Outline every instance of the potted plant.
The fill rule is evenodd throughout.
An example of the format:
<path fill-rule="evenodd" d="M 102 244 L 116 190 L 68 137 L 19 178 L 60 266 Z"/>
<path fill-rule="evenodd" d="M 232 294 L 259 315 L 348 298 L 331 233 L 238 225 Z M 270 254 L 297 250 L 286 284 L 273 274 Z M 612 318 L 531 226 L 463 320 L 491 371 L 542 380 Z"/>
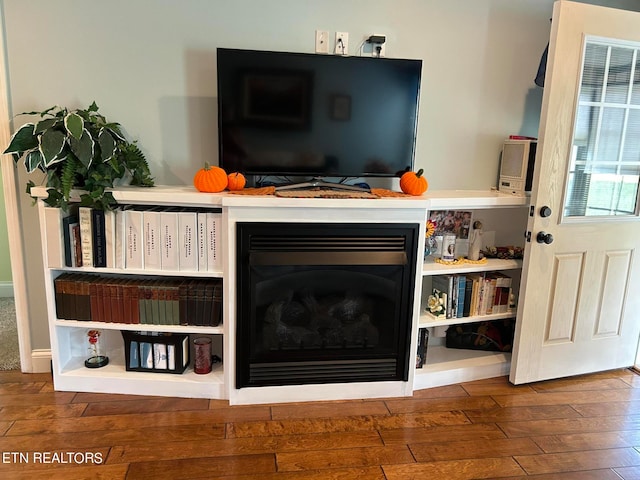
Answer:
<path fill-rule="evenodd" d="M 49 196 L 43 201 L 49 205 L 68 211 L 71 191 L 80 190 L 80 205 L 109 210 L 116 203 L 112 194 L 108 189 L 125 177 L 130 177 L 130 185 L 153 186 L 154 182 L 144 155 L 134 142 L 127 142 L 118 123 L 107 122 L 106 118 L 98 112 L 98 107 L 94 101 L 87 109 L 70 110 L 54 106 L 42 112 L 25 112 L 24 115 L 40 115 L 40 121 L 25 124 L 16 131 L 4 153 L 13 155 L 16 163 L 23 159 L 26 170 L 31 173 L 39 169 L 46 174 L 45 181 Z M 27 194 L 35 184 L 30 180 L 27 185 Z"/>

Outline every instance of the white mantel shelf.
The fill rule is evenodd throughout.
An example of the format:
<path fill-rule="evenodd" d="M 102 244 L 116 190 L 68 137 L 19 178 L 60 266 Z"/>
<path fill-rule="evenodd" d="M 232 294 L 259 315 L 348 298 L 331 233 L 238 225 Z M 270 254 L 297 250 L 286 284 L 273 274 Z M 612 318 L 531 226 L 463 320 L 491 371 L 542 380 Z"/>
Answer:
<path fill-rule="evenodd" d="M 350 208 L 354 209 L 367 208 L 415 208 L 438 209 L 467 208 L 514 207 L 526 205 L 529 201 L 529 197 L 511 195 L 492 190 L 430 190 L 421 196 L 403 197 L 387 197 L 376 199 L 347 199 L 278 197 L 273 195 L 239 195 L 228 192 L 212 193 L 199 192 L 192 186 L 179 186 L 160 185 L 152 187 L 119 187 L 112 190 L 115 200 L 120 203 L 143 204 L 223 207 L 221 206 L 252 207 L 330 208 Z M 31 191 L 32 195 L 39 198 L 46 198 L 46 187 L 34 187 Z"/>

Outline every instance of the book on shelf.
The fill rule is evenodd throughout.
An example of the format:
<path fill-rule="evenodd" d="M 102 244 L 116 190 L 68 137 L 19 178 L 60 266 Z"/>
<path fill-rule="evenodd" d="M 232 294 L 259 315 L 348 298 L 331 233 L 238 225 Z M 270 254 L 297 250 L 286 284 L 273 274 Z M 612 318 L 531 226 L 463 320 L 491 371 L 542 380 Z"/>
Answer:
<path fill-rule="evenodd" d="M 91 321 L 91 307 L 90 286 L 92 278 L 90 275 L 80 274 L 75 280 L 75 300 L 76 320 L 85 321 Z"/>
<path fill-rule="evenodd" d="M 107 263 L 106 258 L 107 254 L 105 226 L 105 214 L 104 210 L 96 209 L 91 210 L 92 219 L 91 221 L 93 253 L 93 267 L 106 267 Z"/>
<path fill-rule="evenodd" d="M 143 240 L 143 211 L 132 208 L 125 208 L 123 211 L 125 231 L 124 234 L 125 256 L 125 263 L 124 267 L 127 269 L 141 269 L 144 267 Z"/>
<path fill-rule="evenodd" d="M 135 279 L 131 279 L 127 284 L 127 287 L 130 291 L 129 299 L 131 300 L 129 305 L 131 324 L 141 324 L 139 304 L 140 298 L 140 289 Z"/>
<path fill-rule="evenodd" d="M 140 364 L 138 346 L 138 341 L 131 341 L 128 348 L 129 354 L 129 360 L 127 364 L 127 368 L 132 369 L 139 368 Z"/>
<path fill-rule="evenodd" d="M 465 278 L 464 307 L 463 305 L 463 317 L 470 317 L 471 302 L 473 289 L 473 277 L 467 275 Z"/>
<path fill-rule="evenodd" d="M 89 283 L 90 299 L 91 321 L 101 322 L 104 316 L 103 309 L 103 305 L 99 293 L 98 284 L 101 279 L 96 279 Z"/>
<path fill-rule="evenodd" d="M 495 314 L 508 313 L 512 282 L 511 277 L 501 272 L 483 272 L 483 273 L 436 275 L 432 276 L 432 289 L 442 295 L 445 305 L 446 318 L 459 318 Z"/>
<path fill-rule="evenodd" d="M 486 315 L 491 313 L 492 309 L 494 286 L 493 280 L 485 274 L 482 284 L 480 292 L 480 298 L 478 315 Z"/>
<path fill-rule="evenodd" d="M 92 267 L 94 262 L 93 253 L 93 238 L 92 215 L 92 208 L 88 207 L 79 207 L 78 211 L 80 230 L 82 257 L 82 265 L 86 267 Z"/>
<path fill-rule="evenodd" d="M 144 249 L 144 269 L 161 270 L 161 254 L 160 239 L 161 221 L 160 223 L 161 213 L 159 209 L 149 209 L 143 211 L 143 227 Z"/>
<path fill-rule="evenodd" d="M 432 288 L 438 292 L 443 296 L 446 318 L 452 318 L 453 308 L 453 301 L 454 303 L 453 295 L 454 291 L 453 287 L 454 281 L 454 275 L 436 275 L 432 277 Z"/>
<path fill-rule="evenodd" d="M 150 281 L 143 281 L 139 286 L 138 293 L 139 291 L 139 314 L 140 324 L 148 324 L 152 323 L 151 309 L 150 304 L 151 296 L 152 289 L 151 291 Z"/>
<path fill-rule="evenodd" d="M 154 368 L 166 370 L 168 366 L 167 357 L 167 345 L 162 343 L 153 343 L 154 359 Z"/>
<path fill-rule="evenodd" d="M 62 211 L 62 209 L 54 207 L 44 207 L 43 211 L 44 217 L 44 236 L 47 240 L 46 245 L 46 265 L 50 268 L 60 268 L 66 265 L 65 245 L 64 238 L 65 238 L 64 225 L 65 219 L 72 213 Z"/>
<path fill-rule="evenodd" d="M 161 233 L 161 270 L 175 271 L 179 270 L 179 258 L 178 235 L 178 223 L 177 212 L 171 209 L 167 209 L 162 211 L 160 215 Z"/>
<path fill-rule="evenodd" d="M 197 214 L 197 238 L 198 248 L 197 252 L 198 262 L 198 271 L 208 271 L 207 248 L 207 213 L 203 211 L 199 211 Z"/>
<path fill-rule="evenodd" d="M 198 241 L 196 236 L 198 231 L 197 216 L 197 212 L 187 210 L 178 212 L 178 229 L 179 233 L 178 240 L 178 249 L 179 259 L 178 266 L 180 271 L 198 271 Z"/>
<path fill-rule="evenodd" d="M 116 207 L 113 211 L 114 244 L 114 261 L 113 268 L 120 269 L 124 269 L 126 265 L 126 258 L 127 254 L 126 243 L 126 235 L 125 216 L 123 207 Z"/>
<path fill-rule="evenodd" d="M 151 309 L 147 311 L 147 320 L 151 320 L 150 323 L 156 325 L 162 325 L 159 312 L 160 310 L 160 299 L 159 288 L 160 280 L 155 280 L 152 284 L 150 301 L 148 305 Z"/>
<path fill-rule="evenodd" d="M 56 307 L 56 314 L 59 319 L 102 322 L 107 323 L 169 325 L 214 326 L 220 325 L 222 313 L 222 284 L 220 279 L 204 279 L 163 277 L 150 279 L 144 278 L 123 278 L 86 273 L 66 272 L 54 279 L 54 291 Z"/>
<path fill-rule="evenodd" d="M 153 358 L 152 343 L 148 342 L 140 342 L 140 368 L 151 369 L 153 368 Z"/>
<path fill-rule="evenodd" d="M 159 279 L 156 284 L 155 292 L 152 298 L 156 300 L 157 308 L 153 308 L 155 316 L 154 318 L 155 324 L 162 325 L 167 325 L 168 320 L 166 316 L 167 311 L 166 302 L 166 287 L 167 279 Z"/>
<path fill-rule="evenodd" d="M 479 315 L 479 310 L 478 308 L 480 296 L 481 286 L 483 282 L 483 275 L 479 274 L 472 274 L 467 277 L 472 280 L 472 291 L 470 307 L 470 316 L 475 316 Z"/>
<path fill-rule="evenodd" d="M 218 271 L 223 267 L 220 252 L 221 231 L 221 213 L 217 211 L 199 211 L 189 208 L 167 207 L 147 207 L 128 205 L 116 207 L 112 212 L 88 207 L 71 207 L 71 214 L 63 214 L 60 208 L 45 207 L 48 266 L 52 268 L 73 267 L 88 267 L 118 269 L 185 271 Z"/>
<path fill-rule="evenodd" d="M 512 277 L 501 272 L 494 272 L 493 275 L 496 280 L 493 307 L 493 313 L 507 313 L 509 309 L 509 300 L 512 284 Z"/>
<path fill-rule="evenodd" d="M 75 235 L 73 230 L 77 226 L 79 226 L 77 214 L 70 214 L 63 217 L 62 220 L 63 238 L 64 246 L 65 266 L 70 267 L 78 267 L 75 252 Z"/>
<path fill-rule="evenodd" d="M 122 312 L 121 323 L 129 324 L 133 324 L 132 317 L 132 289 L 130 284 L 130 280 L 125 279 L 120 286 L 122 293 Z"/>
<path fill-rule="evenodd" d="M 109 323 L 112 321 L 111 302 L 111 277 L 106 277 L 108 278 L 101 279 L 99 283 L 99 290 L 98 294 L 99 300 L 102 306 L 102 317 L 101 321 L 104 322 Z"/>
<path fill-rule="evenodd" d="M 179 325 L 179 288 L 180 282 L 175 280 L 171 280 L 167 282 L 166 287 L 167 291 L 166 296 L 166 312 L 167 324 L 172 325 Z"/>
<path fill-rule="evenodd" d="M 104 213 L 105 250 L 106 260 L 105 266 L 108 268 L 116 268 L 116 212 L 112 210 L 105 210 Z"/>
<path fill-rule="evenodd" d="M 426 362 L 427 346 L 428 342 L 429 334 L 428 328 L 420 328 L 418 332 L 418 341 L 416 359 L 416 368 L 423 368 Z"/>
<path fill-rule="evenodd" d="M 220 212 L 207 212 L 207 271 L 214 271 L 218 270 L 222 267 L 221 246 L 221 239 L 222 235 L 221 228 L 222 217 Z"/>
<path fill-rule="evenodd" d="M 65 281 L 66 277 L 68 277 L 73 274 L 67 273 L 63 273 L 54 279 L 54 293 L 55 303 L 56 317 L 61 319 L 66 318 L 66 313 L 65 308 L 66 304 L 66 300 L 65 298 L 67 294 Z"/>
<path fill-rule="evenodd" d="M 171 344 L 167 344 L 167 368 L 170 370 L 175 370 L 176 366 L 176 350 L 175 345 Z"/>
<path fill-rule="evenodd" d="M 80 227 L 79 223 L 75 223 L 70 225 L 72 236 L 71 241 L 73 250 L 72 267 L 82 267 L 82 251 L 81 240 Z"/>
<path fill-rule="evenodd" d="M 460 318 L 464 317 L 464 308 L 466 285 L 466 275 L 455 275 L 456 291 L 456 313 L 455 317 Z"/>

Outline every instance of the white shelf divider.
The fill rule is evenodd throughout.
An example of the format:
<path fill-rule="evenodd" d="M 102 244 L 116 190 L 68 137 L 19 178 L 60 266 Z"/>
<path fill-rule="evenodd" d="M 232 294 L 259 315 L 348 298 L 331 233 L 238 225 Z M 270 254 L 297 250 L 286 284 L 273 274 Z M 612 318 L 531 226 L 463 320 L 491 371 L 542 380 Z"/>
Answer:
<path fill-rule="evenodd" d="M 170 333 L 180 333 L 223 334 L 224 332 L 222 325 L 214 327 L 210 326 L 178 325 L 133 324 L 103 322 L 81 321 L 73 320 L 57 319 L 54 324 L 59 327 L 80 328 L 92 328 L 104 330 L 118 330 L 141 331 L 163 332 Z"/>
<path fill-rule="evenodd" d="M 422 272 L 423 276 L 427 276 L 447 274 L 456 274 L 480 272 L 491 271 L 510 270 L 522 268 L 522 260 L 518 259 L 498 259 L 490 258 L 486 263 L 480 264 L 464 263 L 453 265 L 442 264 L 430 259 L 424 260 Z"/>
<path fill-rule="evenodd" d="M 517 315 L 515 311 L 509 311 L 503 313 L 464 317 L 451 318 L 437 317 L 428 312 L 423 312 L 420 316 L 419 327 L 430 327 L 447 326 L 455 324 L 461 324 L 472 323 L 504 319 L 513 318 Z"/>

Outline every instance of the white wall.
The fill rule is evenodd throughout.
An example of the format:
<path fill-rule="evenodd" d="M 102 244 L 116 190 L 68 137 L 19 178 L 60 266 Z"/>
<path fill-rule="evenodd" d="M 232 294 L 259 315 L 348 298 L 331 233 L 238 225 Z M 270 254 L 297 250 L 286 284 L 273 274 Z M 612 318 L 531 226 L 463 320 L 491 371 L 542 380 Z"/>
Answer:
<path fill-rule="evenodd" d="M 325 0 L 321 2 L 304 0 L 3 0 L 2 5 L 5 28 L 11 108 L 14 114 L 59 105 L 71 108 L 85 107 L 95 100 L 109 120 L 120 122 L 131 139 L 138 139 L 158 184 L 191 184 L 194 172 L 206 161 L 217 162 L 215 48 L 226 47 L 313 52 L 316 29 L 350 32 L 350 52 L 355 55 L 359 43 L 373 32 L 387 35 L 386 56 L 422 59 L 424 64 L 417 147 L 416 168 L 424 168 L 432 189 L 488 189 L 495 184 L 501 140 L 511 133 L 536 136 L 542 92 L 533 82 L 540 56 L 548 41 L 553 0 Z M 23 227 L 27 257 L 33 348 L 47 348 L 48 342 L 44 306 L 38 301 L 42 283 L 37 216 L 27 196 L 22 194 Z M 637 9 L 637 0 L 594 0 L 588 2 Z"/>

